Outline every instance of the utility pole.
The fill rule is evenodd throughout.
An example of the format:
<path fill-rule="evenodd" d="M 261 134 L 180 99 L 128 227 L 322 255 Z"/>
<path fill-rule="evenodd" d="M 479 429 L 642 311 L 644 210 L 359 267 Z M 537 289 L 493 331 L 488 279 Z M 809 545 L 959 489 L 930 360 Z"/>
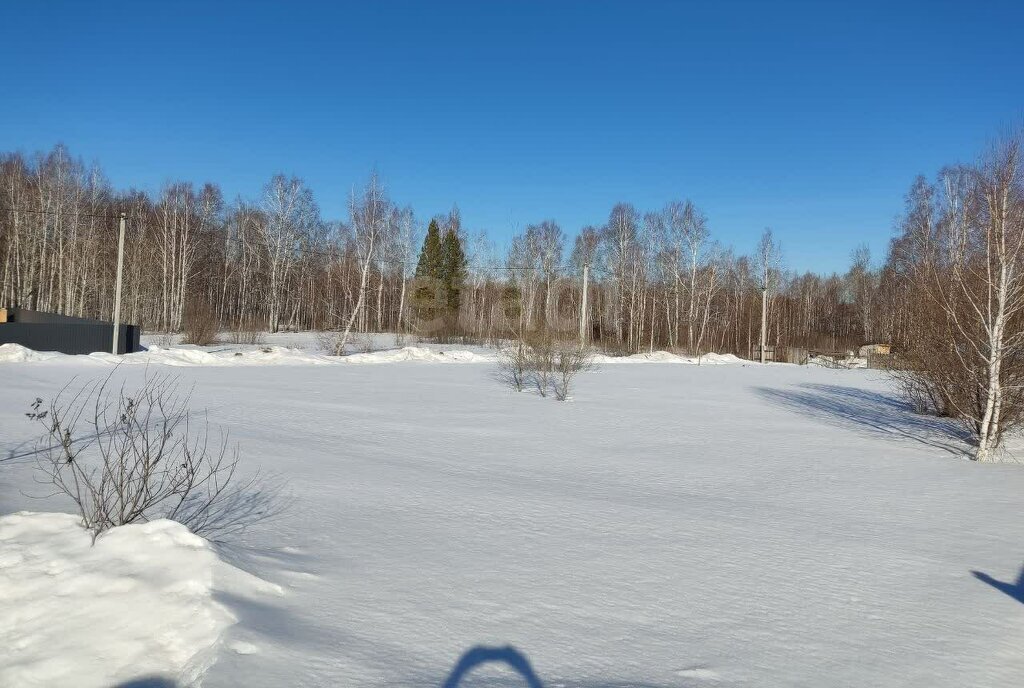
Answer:
<path fill-rule="evenodd" d="M 766 323 L 767 301 L 767 282 L 766 280 L 762 287 L 762 303 L 760 349 L 760 363 L 764 364 L 766 360 L 766 348 L 767 330 Z"/>
<path fill-rule="evenodd" d="M 113 316 L 113 324 L 112 353 L 117 356 L 119 345 L 120 310 L 122 287 L 123 257 L 125 233 L 125 223 L 126 215 L 122 212 L 120 216 L 118 250 L 118 258 L 116 276 Z"/>
<path fill-rule="evenodd" d="M 581 306 L 580 321 L 580 328 L 579 335 L 581 348 L 586 346 L 587 340 L 588 308 L 588 294 L 589 272 L 589 264 L 585 263 L 583 267 L 583 280 Z"/>

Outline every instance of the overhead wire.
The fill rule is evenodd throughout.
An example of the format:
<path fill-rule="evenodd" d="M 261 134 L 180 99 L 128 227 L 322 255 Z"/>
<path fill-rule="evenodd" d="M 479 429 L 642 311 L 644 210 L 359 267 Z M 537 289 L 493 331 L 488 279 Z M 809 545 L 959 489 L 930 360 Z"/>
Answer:
<path fill-rule="evenodd" d="M 551 269 L 535 266 L 509 265 L 498 265 L 486 264 L 478 263 L 467 263 L 466 267 L 486 271 L 546 271 L 562 274 L 576 274 L 574 269 L 566 267 L 559 267 Z M 294 251 L 303 255 L 334 259 L 338 258 L 338 253 L 320 250 L 308 247 L 299 246 L 293 247 Z M 213 232 L 199 230 L 191 233 L 194 235 L 207 236 L 238 245 L 247 245 L 245 241 L 236 237 L 226 236 Z M 101 214 L 76 211 L 70 211 L 67 216 L 96 218 L 111 222 L 115 222 L 120 219 L 120 215 Z M 17 208 L 6 206 L 0 209 L 14 213 L 25 213 L 43 215 L 53 215 L 59 211 L 22 208 Z M 412 265 L 413 261 L 406 261 L 390 259 L 374 259 L 378 263 L 393 265 Z"/>

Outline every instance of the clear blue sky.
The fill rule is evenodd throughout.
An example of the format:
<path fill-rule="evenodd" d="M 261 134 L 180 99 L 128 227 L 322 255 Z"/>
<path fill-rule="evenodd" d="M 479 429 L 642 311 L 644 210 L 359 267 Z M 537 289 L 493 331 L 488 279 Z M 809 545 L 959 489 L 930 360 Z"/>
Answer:
<path fill-rule="evenodd" d="M 422 218 L 458 204 L 469 229 L 485 229 L 500 242 L 528 223 L 554 217 L 570 235 L 586 224 L 601 224 L 617 200 L 654 210 L 670 199 L 690 197 L 707 212 L 714 236 L 741 251 L 750 251 L 765 225 L 777 230 L 790 268 L 843 271 L 852 247 L 865 240 L 881 258 L 905 192 L 916 174 L 974 157 L 995 135 L 1021 123 L 1024 110 L 1024 2 L 837 3 L 495 2 L 444 3 L 138 2 L 6 2 L 0 5 L 0 150 L 43 150 L 62 140 L 78 155 L 101 162 L 115 186 L 156 190 L 166 180 L 216 181 L 228 197 L 255 196 L 274 172 L 294 173 L 309 181 L 327 217 L 342 217 L 347 193 L 376 167 L 397 201 L 413 204 Z"/>

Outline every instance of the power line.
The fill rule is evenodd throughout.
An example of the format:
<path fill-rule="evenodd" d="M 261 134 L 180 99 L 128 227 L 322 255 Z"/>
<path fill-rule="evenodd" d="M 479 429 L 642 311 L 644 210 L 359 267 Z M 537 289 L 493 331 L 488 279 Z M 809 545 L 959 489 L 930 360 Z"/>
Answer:
<path fill-rule="evenodd" d="M 548 272 L 560 274 L 576 274 L 574 269 L 566 267 L 559 267 L 551 269 L 534 266 L 508 265 L 502 266 L 477 263 L 467 263 L 466 267 L 488 271 L 533 271 Z M 250 243 L 236 237 L 227 236 L 206 230 L 197 230 L 189 234 L 195 236 L 208 236 L 212 238 L 242 246 L 246 246 Z M 291 249 L 302 255 L 322 257 L 332 259 L 338 258 L 338 252 L 330 252 L 299 246 Z M 99 214 L 73 211 L 64 214 L 67 216 L 96 218 L 112 222 L 118 221 L 119 215 Z M 52 215 L 58 212 L 54 210 L 43 210 L 23 208 L 4 207 L 0 209 L 13 213 L 26 213 L 40 215 Z M 414 262 L 389 259 L 376 259 L 374 262 L 391 265 L 412 265 Z"/>
<path fill-rule="evenodd" d="M 43 210 L 24 208 L 2 207 L 0 210 L 5 210 L 14 213 L 25 213 L 43 215 L 54 214 L 59 212 L 54 210 Z M 90 217 L 110 220 L 117 219 L 118 215 L 87 213 L 79 211 L 72 211 L 64 214 L 82 217 Z"/>

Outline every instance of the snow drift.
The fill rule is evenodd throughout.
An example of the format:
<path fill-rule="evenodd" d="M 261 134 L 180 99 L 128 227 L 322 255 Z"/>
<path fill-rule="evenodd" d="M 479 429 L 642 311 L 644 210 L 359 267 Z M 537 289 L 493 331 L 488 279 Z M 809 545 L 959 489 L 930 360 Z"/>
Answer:
<path fill-rule="evenodd" d="M 376 364 L 414 361 L 438 363 L 482 363 L 496 361 L 494 354 L 460 350 L 437 350 L 414 346 L 341 356 L 329 356 L 295 348 L 276 346 L 261 347 L 189 348 L 164 348 L 151 345 L 147 351 L 123 355 L 115 355 L 103 352 L 73 356 L 55 352 L 37 352 L 17 344 L 2 344 L 0 348 L 0 363 L 33 363 L 50 361 L 107 363 L 112 364 L 157 364 L 173 366 L 257 366 L 280 365 L 335 365 Z"/>
<path fill-rule="evenodd" d="M 21 512 L 0 518 L 0 668 L 0 685 L 10 688 L 48 687 L 104 688 L 135 679 L 159 677 L 180 685 L 193 685 L 213 662 L 225 631 L 236 621 L 232 613 L 215 599 L 219 592 L 243 597 L 261 593 L 281 594 L 279 588 L 223 563 L 208 543 L 176 522 L 164 520 L 115 528 L 100 536 L 93 546 L 91 535 L 80 526 L 78 517 L 70 514 Z"/>
<path fill-rule="evenodd" d="M 445 363 L 494 363 L 497 359 L 496 352 L 489 350 L 436 349 L 422 346 L 410 346 L 342 356 L 330 356 L 298 348 L 279 346 L 245 347 L 239 346 L 192 348 L 150 346 L 147 351 L 124 355 L 99 352 L 88 355 L 71 356 L 54 352 L 37 352 L 16 344 L 0 344 L 0 363 L 71 362 L 89 362 L 113 364 L 156 364 L 174 366 L 259 366 L 282 365 L 360 365 L 408 362 Z M 731 354 L 707 353 L 698 358 L 684 356 L 665 351 L 657 351 L 626 356 L 595 355 L 595 362 L 602 364 L 651 363 L 712 364 L 742 363 L 743 360 Z"/>
<path fill-rule="evenodd" d="M 700 356 L 685 356 L 666 351 L 661 350 L 647 353 L 639 353 L 627 356 L 611 356 L 599 354 L 595 356 L 595 361 L 602 364 L 609 363 L 613 364 L 628 363 L 665 363 L 713 365 L 742 363 L 746 361 L 732 354 L 705 353 Z"/>
<path fill-rule="evenodd" d="M 55 352 L 38 352 L 18 344 L 10 343 L 0 344 L 0 363 L 13 363 L 36 362 L 49 360 L 61 357 L 66 355 Z"/>

